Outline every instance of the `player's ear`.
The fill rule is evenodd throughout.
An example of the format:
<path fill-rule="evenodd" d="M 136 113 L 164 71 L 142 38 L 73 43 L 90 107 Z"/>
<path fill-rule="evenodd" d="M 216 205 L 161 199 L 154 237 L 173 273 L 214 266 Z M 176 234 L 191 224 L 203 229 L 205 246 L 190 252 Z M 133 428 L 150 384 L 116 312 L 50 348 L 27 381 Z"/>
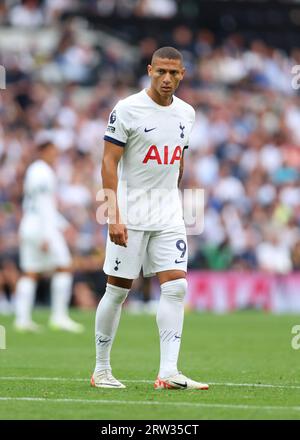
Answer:
<path fill-rule="evenodd" d="M 152 67 L 149 63 L 147 67 L 148 75 L 149 76 L 151 76 L 152 71 Z"/>
<path fill-rule="evenodd" d="M 181 79 L 183 79 L 186 71 L 187 70 L 183 67 L 181 70 Z"/>

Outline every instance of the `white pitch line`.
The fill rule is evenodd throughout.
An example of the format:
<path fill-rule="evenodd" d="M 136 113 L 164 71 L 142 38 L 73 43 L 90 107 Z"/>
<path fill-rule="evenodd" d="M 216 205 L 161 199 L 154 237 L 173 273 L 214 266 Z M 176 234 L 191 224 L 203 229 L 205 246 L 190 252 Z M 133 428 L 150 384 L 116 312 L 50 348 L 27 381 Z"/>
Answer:
<path fill-rule="evenodd" d="M 94 403 L 104 404 L 137 405 L 151 405 L 174 406 L 187 406 L 185 407 L 218 408 L 243 409 L 249 410 L 253 409 L 273 411 L 276 410 L 289 410 L 300 411 L 300 406 L 281 406 L 247 405 L 221 404 L 190 402 L 173 402 L 151 401 L 116 400 L 92 399 L 93 400 L 81 399 L 55 398 L 20 397 L 0 397 L 0 401 L 17 401 L 44 402 L 67 403 L 89 403 L 96 404 Z"/>
<path fill-rule="evenodd" d="M 76 378 L 56 377 L 38 377 L 20 376 L 16 377 L 12 376 L 2 376 L 0 379 L 1 381 L 10 380 L 25 380 L 32 381 L 30 380 L 37 381 L 58 381 L 83 382 L 87 382 L 90 380 L 88 379 L 80 378 Z"/>
<path fill-rule="evenodd" d="M 300 385 L 284 385 L 266 384 L 256 383 L 252 384 L 248 383 L 233 383 L 227 382 L 229 383 L 215 382 L 208 382 L 209 384 L 214 385 L 220 386 L 237 387 L 255 387 L 270 388 L 299 389 L 300 389 Z"/>
<path fill-rule="evenodd" d="M 0 381 L 11 380 L 16 380 L 39 381 L 55 381 L 60 382 L 58 381 L 79 382 L 84 382 L 89 383 L 89 378 L 83 379 L 85 378 L 77 378 L 55 377 L 36 377 L 20 376 L 16 377 L 12 376 L 0 376 Z M 297 389 L 300 389 L 300 385 L 278 385 L 274 384 L 248 383 L 243 383 L 221 382 L 213 382 L 207 381 L 211 385 L 221 386 L 236 387 L 247 387 L 270 388 Z M 119 379 L 123 382 L 130 383 L 154 383 L 154 380 L 139 379 L 135 380 L 125 379 Z"/>

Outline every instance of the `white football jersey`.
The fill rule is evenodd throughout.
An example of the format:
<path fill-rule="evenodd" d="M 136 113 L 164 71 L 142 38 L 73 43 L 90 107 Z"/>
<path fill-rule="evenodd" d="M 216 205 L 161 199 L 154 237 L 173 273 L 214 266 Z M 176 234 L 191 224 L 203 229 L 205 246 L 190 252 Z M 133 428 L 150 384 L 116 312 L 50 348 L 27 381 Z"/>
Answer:
<path fill-rule="evenodd" d="M 54 171 L 45 161 L 37 160 L 30 165 L 26 172 L 24 183 L 24 188 L 23 211 L 24 215 L 20 229 L 28 229 L 25 233 L 38 236 L 49 237 L 54 229 L 61 229 L 67 226 L 68 222 L 64 218 L 57 210 L 56 194 L 57 186 L 57 179 Z"/>
<path fill-rule="evenodd" d="M 111 113 L 105 134 L 104 139 L 125 149 L 118 166 L 118 202 L 123 222 L 131 229 L 144 230 L 159 230 L 184 224 L 181 203 L 178 190 L 178 182 L 180 162 L 184 149 L 188 147 L 189 136 L 195 119 L 195 110 L 188 104 L 173 95 L 173 102 L 168 106 L 162 106 L 153 101 L 145 90 L 119 101 Z"/>

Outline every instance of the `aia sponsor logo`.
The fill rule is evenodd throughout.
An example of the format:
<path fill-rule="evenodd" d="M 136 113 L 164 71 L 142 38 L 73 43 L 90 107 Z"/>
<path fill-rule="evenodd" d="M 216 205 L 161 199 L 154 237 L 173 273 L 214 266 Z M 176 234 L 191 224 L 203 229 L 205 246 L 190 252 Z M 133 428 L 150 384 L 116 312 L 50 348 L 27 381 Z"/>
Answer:
<path fill-rule="evenodd" d="M 165 165 L 171 165 L 175 163 L 176 161 L 180 161 L 182 154 L 182 147 L 178 146 L 176 146 L 173 150 L 167 146 L 164 146 L 162 151 L 160 152 L 156 145 L 151 145 L 148 150 L 143 160 L 143 163 L 146 164 L 150 161 L 155 161 L 160 165 L 164 164 Z"/>

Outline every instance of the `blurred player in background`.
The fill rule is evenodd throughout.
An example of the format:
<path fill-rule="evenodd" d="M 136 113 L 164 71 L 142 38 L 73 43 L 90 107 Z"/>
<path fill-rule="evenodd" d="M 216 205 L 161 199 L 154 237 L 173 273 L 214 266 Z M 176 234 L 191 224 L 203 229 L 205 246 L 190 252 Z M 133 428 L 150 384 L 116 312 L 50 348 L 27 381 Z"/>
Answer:
<path fill-rule="evenodd" d="M 91 385 L 101 388 L 126 388 L 112 374 L 110 363 L 110 352 L 120 319 L 122 306 L 132 285 L 132 281 L 138 277 L 142 266 L 144 277 L 157 275 L 161 286 L 161 294 L 157 314 L 157 322 L 160 339 L 160 367 L 158 376 L 154 384 L 154 389 L 208 389 L 208 385 L 190 379 L 178 371 L 177 367 L 184 317 L 184 299 L 187 289 L 186 273 L 187 269 L 187 241 L 178 189 L 183 170 L 183 151 L 188 145 L 189 137 L 195 118 L 195 111 L 191 106 L 173 95 L 184 75 L 183 61 L 180 52 L 171 47 L 163 47 L 154 52 L 148 71 L 151 81 L 151 87 L 118 102 L 111 114 L 104 138 L 105 142 L 102 166 L 103 189 L 108 198 L 109 232 L 107 242 L 104 271 L 109 276 L 105 294 L 99 304 L 96 314 L 96 366 L 91 379 Z M 138 210 L 142 215 L 139 222 L 125 217 L 124 202 L 127 206 L 127 212 Z M 116 207 L 109 197 L 110 193 L 118 194 Z M 142 197 L 137 198 L 136 190 L 143 190 Z M 175 193 L 175 198 L 168 200 L 168 194 Z M 164 191 L 165 196 L 162 201 L 160 197 Z M 128 189 L 126 193 L 125 183 Z"/>
<path fill-rule="evenodd" d="M 15 328 L 21 331 L 39 331 L 39 326 L 32 319 L 32 310 L 34 305 L 37 283 L 40 275 L 46 272 L 52 272 L 51 289 L 51 314 L 49 324 L 52 328 L 78 333 L 83 331 L 82 325 L 75 322 L 68 316 L 68 309 L 72 291 L 71 256 L 62 232 L 69 224 L 57 210 L 56 203 L 56 176 L 53 169 L 57 156 L 56 146 L 50 140 L 37 145 L 38 159 L 29 166 L 25 175 L 24 186 L 23 216 L 20 226 L 19 234 L 20 238 L 20 266 L 23 274 L 17 283 L 15 309 L 16 313 Z"/>

